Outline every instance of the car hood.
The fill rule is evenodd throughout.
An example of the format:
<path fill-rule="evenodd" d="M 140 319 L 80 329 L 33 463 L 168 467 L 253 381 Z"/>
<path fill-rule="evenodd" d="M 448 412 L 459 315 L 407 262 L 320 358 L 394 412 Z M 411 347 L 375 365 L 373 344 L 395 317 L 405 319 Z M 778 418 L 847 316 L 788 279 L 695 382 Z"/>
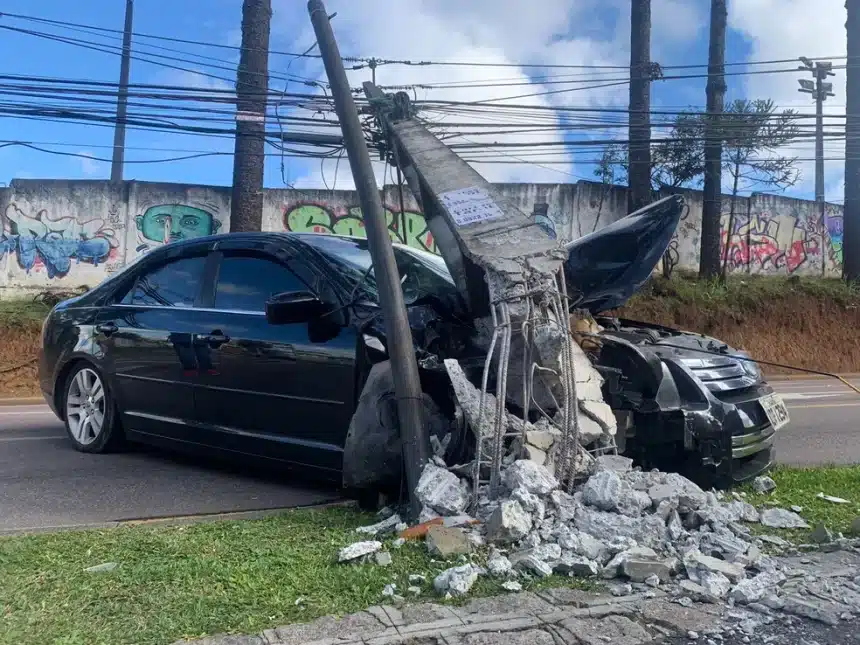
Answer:
<path fill-rule="evenodd" d="M 565 275 L 571 297 L 577 302 L 576 307 L 596 313 L 620 307 L 646 282 L 668 247 L 679 223 L 684 206 L 683 196 L 675 195 L 663 199 L 633 213 L 599 230 L 566 244 L 568 257 L 565 263 Z"/>

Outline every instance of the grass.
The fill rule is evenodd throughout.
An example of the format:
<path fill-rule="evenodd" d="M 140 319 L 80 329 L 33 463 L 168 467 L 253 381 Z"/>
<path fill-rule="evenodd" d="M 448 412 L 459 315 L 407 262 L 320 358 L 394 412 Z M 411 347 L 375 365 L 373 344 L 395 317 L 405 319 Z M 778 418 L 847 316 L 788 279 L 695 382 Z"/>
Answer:
<path fill-rule="evenodd" d="M 817 522 L 823 522 L 831 531 L 847 533 L 854 519 L 860 516 L 860 466 L 804 468 L 778 467 L 771 475 L 777 484 L 777 488 L 769 494 L 755 494 L 750 487 L 746 488 L 748 501 L 758 507 L 773 503 L 786 509 L 793 505 L 802 507 L 801 515 L 813 528 Z M 780 531 L 756 525 L 752 525 L 761 532 L 774 533 L 798 543 L 806 542 L 809 534 L 808 530 L 786 530 Z M 817 494 L 821 493 L 849 500 L 852 504 L 837 504 L 817 498 Z"/>
<path fill-rule="evenodd" d="M 50 310 L 50 306 L 40 301 L 35 301 L 31 299 L 22 299 L 0 300 L 0 328 L 13 329 L 40 329 L 43 322 Z"/>
<path fill-rule="evenodd" d="M 98 645 L 123 643 L 156 644 L 220 633 L 251 633 L 283 624 L 309 621 L 324 615 L 351 613 L 385 601 L 380 592 L 391 581 L 405 596 L 409 574 L 426 574 L 425 597 L 432 598 L 432 577 L 454 563 L 432 562 L 421 543 L 408 543 L 399 549 L 392 549 L 393 564 L 385 569 L 375 565 L 342 565 L 335 562 L 338 549 L 359 539 L 355 527 L 375 521 L 375 517 L 338 507 L 318 510 L 298 510 L 262 520 L 218 522 L 177 527 L 127 527 L 115 529 L 0 538 L 0 643 L 20 645 L 50 643 Z M 472 596 L 502 592 L 498 582 L 483 578 L 474 586 Z M 587 582 L 553 577 L 524 588 L 568 585 L 587 586 Z M 85 573 L 84 568 L 106 562 L 117 562 L 121 566 L 109 573 Z"/>
<path fill-rule="evenodd" d="M 726 281 L 704 281 L 685 274 L 678 274 L 667 280 L 656 275 L 630 301 L 629 307 L 634 308 L 648 301 L 672 300 L 679 304 L 716 312 L 725 311 L 754 311 L 760 308 L 763 302 L 781 301 L 786 298 L 805 298 L 830 301 L 844 307 L 860 305 L 860 284 L 846 282 L 836 278 L 820 278 L 793 276 L 760 276 L 756 275 L 728 276 Z"/>

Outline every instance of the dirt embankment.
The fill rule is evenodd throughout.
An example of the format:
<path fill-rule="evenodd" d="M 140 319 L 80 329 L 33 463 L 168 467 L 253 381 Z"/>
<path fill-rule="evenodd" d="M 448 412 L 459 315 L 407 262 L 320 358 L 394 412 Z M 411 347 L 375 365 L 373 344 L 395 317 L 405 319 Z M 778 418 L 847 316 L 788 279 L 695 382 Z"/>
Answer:
<path fill-rule="evenodd" d="M 682 276 L 671 280 L 655 279 L 617 313 L 626 317 L 708 334 L 747 351 L 757 359 L 836 373 L 860 373 L 860 286 L 846 284 L 837 280 L 782 278 L 732 278 L 725 285 L 699 282 Z M 0 301 L 0 397 L 39 396 L 35 359 L 39 350 L 41 324 L 51 303 Z M 764 366 L 765 371 L 772 374 L 797 372 Z"/>
<path fill-rule="evenodd" d="M 0 398 L 38 396 L 40 393 L 37 381 L 37 365 L 36 360 L 40 346 L 40 336 L 42 321 L 49 308 L 46 304 L 30 302 L 0 302 Z"/>
<path fill-rule="evenodd" d="M 625 317 L 667 325 L 710 335 L 747 351 L 756 359 L 835 373 L 860 373 L 860 287 L 837 280 L 757 277 L 733 278 L 725 285 L 703 283 L 681 277 L 672 280 L 656 279 L 617 313 Z M 795 371 L 763 366 L 767 373 L 800 373 Z"/>

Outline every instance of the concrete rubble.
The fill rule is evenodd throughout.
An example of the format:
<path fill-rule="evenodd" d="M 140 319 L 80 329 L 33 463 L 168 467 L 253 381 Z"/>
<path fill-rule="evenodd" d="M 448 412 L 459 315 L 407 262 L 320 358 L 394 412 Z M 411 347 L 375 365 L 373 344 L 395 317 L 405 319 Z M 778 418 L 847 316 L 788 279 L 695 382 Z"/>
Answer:
<path fill-rule="evenodd" d="M 465 597 L 480 576 L 491 576 L 508 592 L 520 591 L 526 582 L 556 575 L 606 580 L 612 598 L 664 596 L 679 611 L 687 611 L 697 603 L 737 608 L 736 632 L 755 637 L 756 626 L 772 620 L 775 611 L 829 623 L 860 612 L 860 581 L 842 577 L 829 579 L 827 587 L 798 574 L 769 553 L 796 548 L 780 537 L 754 534 L 752 523 L 774 528 L 810 528 L 800 513 L 781 507 L 774 497 L 760 510 L 746 500 L 746 493 L 706 491 L 680 474 L 640 470 L 630 458 L 612 454 L 617 421 L 601 395 L 602 378 L 579 345 L 572 342 L 580 443 L 570 451 L 572 468 L 559 467 L 564 445 L 559 418 L 530 422 L 508 411 L 490 392 L 484 395 L 483 414 L 479 414 L 481 395 L 455 359 L 444 362 L 462 413 L 477 435 L 477 462 L 444 466 L 444 451 L 436 450 L 435 459 L 426 465 L 414 492 L 423 507 L 419 520 L 421 531 L 429 554 L 446 561 L 448 567 L 433 579 L 433 590 L 442 597 Z M 383 547 L 379 541 L 359 542 L 341 550 L 341 562 L 366 562 Z M 812 535 L 810 548 L 858 548 L 860 539 L 853 542 L 819 527 Z M 399 517 L 393 515 L 358 532 L 377 537 L 403 532 Z M 559 354 L 551 335 L 537 343 L 544 364 L 552 367 Z M 496 422 L 501 410 L 505 439 L 498 452 L 490 455 Z M 756 493 L 770 493 L 777 488 L 772 478 L 761 476 L 752 483 Z M 493 479 L 486 470 L 491 462 L 502 468 Z M 560 397 L 556 381 L 547 387 Z M 511 386 L 505 402 L 519 389 Z"/>
<path fill-rule="evenodd" d="M 602 579 L 609 583 L 609 594 L 622 598 L 645 594 L 662 594 L 681 607 L 693 607 L 698 603 L 735 607 L 746 617 L 734 627 L 741 634 L 750 629 L 779 612 L 831 624 L 845 616 L 860 615 L 860 584 L 850 576 L 827 579 L 827 586 L 814 587 L 811 576 L 803 577 L 770 554 L 774 549 L 789 552 L 797 547 L 779 537 L 754 534 L 749 525 L 809 527 L 801 515 L 773 505 L 760 511 L 739 496 L 705 491 L 678 474 L 634 469 L 628 459 L 614 456 L 596 459 L 592 475 L 566 493 L 549 469 L 525 458 L 513 462 L 503 469 L 500 495 L 493 500 L 483 491 L 475 509 L 464 504 L 468 481 L 430 463 L 422 477 L 421 501 L 442 518 L 427 530 L 426 549 L 451 563 L 433 582 L 435 593 L 447 597 L 466 596 L 480 576 L 492 576 L 507 592 L 522 590 L 524 582 L 556 575 Z M 378 542 L 358 542 L 341 559 L 355 561 L 382 549 Z M 838 537 L 828 544 L 835 548 L 858 548 L 860 541 Z M 484 565 L 480 552 L 474 552 L 476 543 L 490 548 Z M 379 535 L 391 521 L 376 530 Z"/>

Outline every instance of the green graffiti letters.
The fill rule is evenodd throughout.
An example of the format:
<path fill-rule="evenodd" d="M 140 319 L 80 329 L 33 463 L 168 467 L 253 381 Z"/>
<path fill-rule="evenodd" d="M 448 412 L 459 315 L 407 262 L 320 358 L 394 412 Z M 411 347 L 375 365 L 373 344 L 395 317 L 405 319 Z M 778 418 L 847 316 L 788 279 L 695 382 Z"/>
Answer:
<path fill-rule="evenodd" d="M 358 237 L 366 237 L 363 215 L 359 206 L 350 206 L 336 209 L 324 204 L 302 202 L 286 206 L 284 212 L 284 223 L 286 230 L 293 232 L 327 234 L 333 234 Z M 415 248 L 439 254 L 435 242 L 422 213 L 413 211 L 396 212 L 385 207 L 386 224 L 392 241 L 406 244 Z"/>

